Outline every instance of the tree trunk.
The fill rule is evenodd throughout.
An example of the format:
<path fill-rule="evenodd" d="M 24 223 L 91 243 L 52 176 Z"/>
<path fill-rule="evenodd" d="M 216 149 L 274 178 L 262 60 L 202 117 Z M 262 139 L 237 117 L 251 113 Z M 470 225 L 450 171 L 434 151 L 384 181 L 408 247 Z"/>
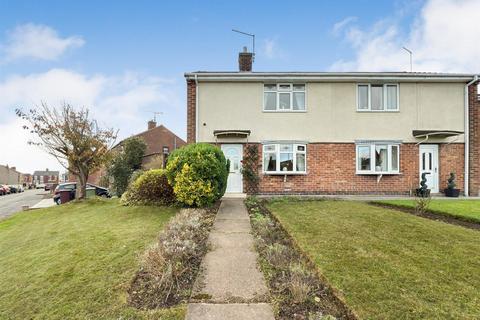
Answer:
<path fill-rule="evenodd" d="M 78 182 L 79 185 L 77 187 L 77 199 L 85 199 L 86 197 L 86 186 L 88 178 L 88 172 L 85 170 L 81 170 L 83 169 L 79 170 L 80 174 L 78 176 L 79 181 Z"/>

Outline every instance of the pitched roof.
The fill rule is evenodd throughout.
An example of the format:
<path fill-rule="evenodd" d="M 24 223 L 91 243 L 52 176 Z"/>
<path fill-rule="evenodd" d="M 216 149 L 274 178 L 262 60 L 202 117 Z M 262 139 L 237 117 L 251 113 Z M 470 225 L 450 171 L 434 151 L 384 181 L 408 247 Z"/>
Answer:
<path fill-rule="evenodd" d="M 57 176 L 59 175 L 59 171 L 54 171 L 47 170 L 43 171 L 34 171 L 33 175 L 36 176 L 53 176 L 51 175 Z"/>

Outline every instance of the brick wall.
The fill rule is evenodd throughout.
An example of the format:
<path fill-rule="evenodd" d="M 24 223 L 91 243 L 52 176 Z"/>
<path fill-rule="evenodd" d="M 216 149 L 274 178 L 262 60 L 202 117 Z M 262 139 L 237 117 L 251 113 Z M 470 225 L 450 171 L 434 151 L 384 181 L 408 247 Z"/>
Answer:
<path fill-rule="evenodd" d="M 356 175 L 356 158 L 355 144 L 351 143 L 332 144 L 324 143 L 313 143 L 307 145 L 307 175 L 291 175 L 286 177 L 281 175 L 262 175 L 262 159 L 261 155 L 258 168 L 260 174 L 259 193 L 264 194 L 408 194 L 412 189 L 417 187 L 419 182 L 419 147 L 414 144 L 401 144 L 400 149 L 400 175 L 384 175 L 377 184 L 377 175 Z M 463 144 L 452 144 L 439 146 L 440 170 L 439 174 L 440 190 L 446 187 L 446 180 L 451 172 L 456 172 L 458 188 L 463 189 L 464 148 Z M 258 145 L 260 155 L 262 154 L 261 145 Z"/>
<path fill-rule="evenodd" d="M 451 171 L 456 174 L 456 188 L 461 189 L 463 192 L 464 186 L 464 149 L 464 145 L 460 143 L 452 144 L 439 144 L 439 189 L 442 193 L 447 186 L 447 180 L 450 176 Z"/>
<path fill-rule="evenodd" d="M 187 80 L 187 143 L 196 143 L 196 84 L 194 80 Z"/>
<path fill-rule="evenodd" d="M 469 146 L 470 150 L 469 151 L 469 192 L 471 196 L 480 196 L 480 102 L 477 96 L 477 85 L 476 84 L 469 86 Z"/>

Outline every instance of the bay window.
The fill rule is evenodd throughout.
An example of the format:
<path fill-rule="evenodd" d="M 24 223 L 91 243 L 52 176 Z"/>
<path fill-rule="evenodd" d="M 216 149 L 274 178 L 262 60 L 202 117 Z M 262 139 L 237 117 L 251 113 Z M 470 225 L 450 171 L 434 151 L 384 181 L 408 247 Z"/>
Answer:
<path fill-rule="evenodd" d="M 357 174 L 399 174 L 399 144 L 374 143 L 356 144 Z"/>
<path fill-rule="evenodd" d="M 306 173 L 306 145 L 302 144 L 265 144 L 263 147 L 263 169 L 264 173 L 277 174 L 283 174 Z"/>
<path fill-rule="evenodd" d="M 398 84 L 357 84 L 357 111 L 399 111 L 399 103 Z"/>
<path fill-rule="evenodd" d="M 264 102 L 263 111 L 305 111 L 305 84 L 264 84 Z"/>

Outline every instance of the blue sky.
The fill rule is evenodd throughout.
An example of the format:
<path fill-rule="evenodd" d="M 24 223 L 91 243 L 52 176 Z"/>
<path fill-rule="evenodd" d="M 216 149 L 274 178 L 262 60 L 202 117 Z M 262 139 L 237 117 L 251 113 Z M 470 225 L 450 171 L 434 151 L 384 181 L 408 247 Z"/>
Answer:
<path fill-rule="evenodd" d="M 367 27 L 371 23 L 389 16 L 398 18 L 395 12 L 404 7 L 412 13 L 420 7 L 422 2 L 409 5 L 405 2 L 393 1 L 377 1 L 374 6 L 372 1 L 308 1 L 304 2 L 290 1 L 9 1 L 2 0 L 0 7 L 0 30 L 7 30 L 19 25 L 31 22 L 50 26 L 62 35 L 79 35 L 85 39 L 85 45 L 80 49 L 69 53 L 55 63 L 19 62 L 8 67 L 6 71 L 29 72 L 50 67 L 66 67 L 90 73 L 100 72 L 115 73 L 121 70 L 132 69 L 147 73 L 160 73 L 166 77 L 179 77 L 184 71 L 199 70 L 236 70 L 236 53 L 245 45 L 251 46 L 249 38 L 230 32 L 235 28 L 256 34 L 258 51 L 255 69 L 259 71 L 272 70 L 326 70 L 339 58 L 350 59 L 354 55 L 348 44 L 332 32 L 334 24 L 348 17 L 355 17 L 359 26 Z M 264 52 L 266 44 L 272 42 L 277 50 L 269 57 Z M 405 13 L 401 22 L 407 26 L 412 22 L 413 15 Z"/>
<path fill-rule="evenodd" d="M 0 0 L 0 131 L 4 135 L 0 142 L 0 156 L 0 164 L 8 164 L 26 172 L 46 167 L 59 168 L 55 160 L 26 143 L 29 138 L 14 114 L 15 107 L 33 107 L 43 101 L 51 105 L 58 105 L 65 101 L 77 106 L 88 106 L 101 124 L 120 129 L 119 139 L 143 131 L 154 110 L 163 112 L 159 120 L 182 137 L 186 136 L 185 83 L 182 73 L 195 70 L 236 71 L 237 55 L 243 46 L 251 47 L 250 38 L 231 32 L 232 27 L 256 34 L 256 51 L 254 71 L 406 71 L 410 68 L 408 54 L 400 48 L 405 45 L 414 51 L 414 71 L 480 72 L 479 45 L 470 39 L 480 38 L 478 19 L 480 0 L 372 1 L 85 1 L 42 1 Z"/>

